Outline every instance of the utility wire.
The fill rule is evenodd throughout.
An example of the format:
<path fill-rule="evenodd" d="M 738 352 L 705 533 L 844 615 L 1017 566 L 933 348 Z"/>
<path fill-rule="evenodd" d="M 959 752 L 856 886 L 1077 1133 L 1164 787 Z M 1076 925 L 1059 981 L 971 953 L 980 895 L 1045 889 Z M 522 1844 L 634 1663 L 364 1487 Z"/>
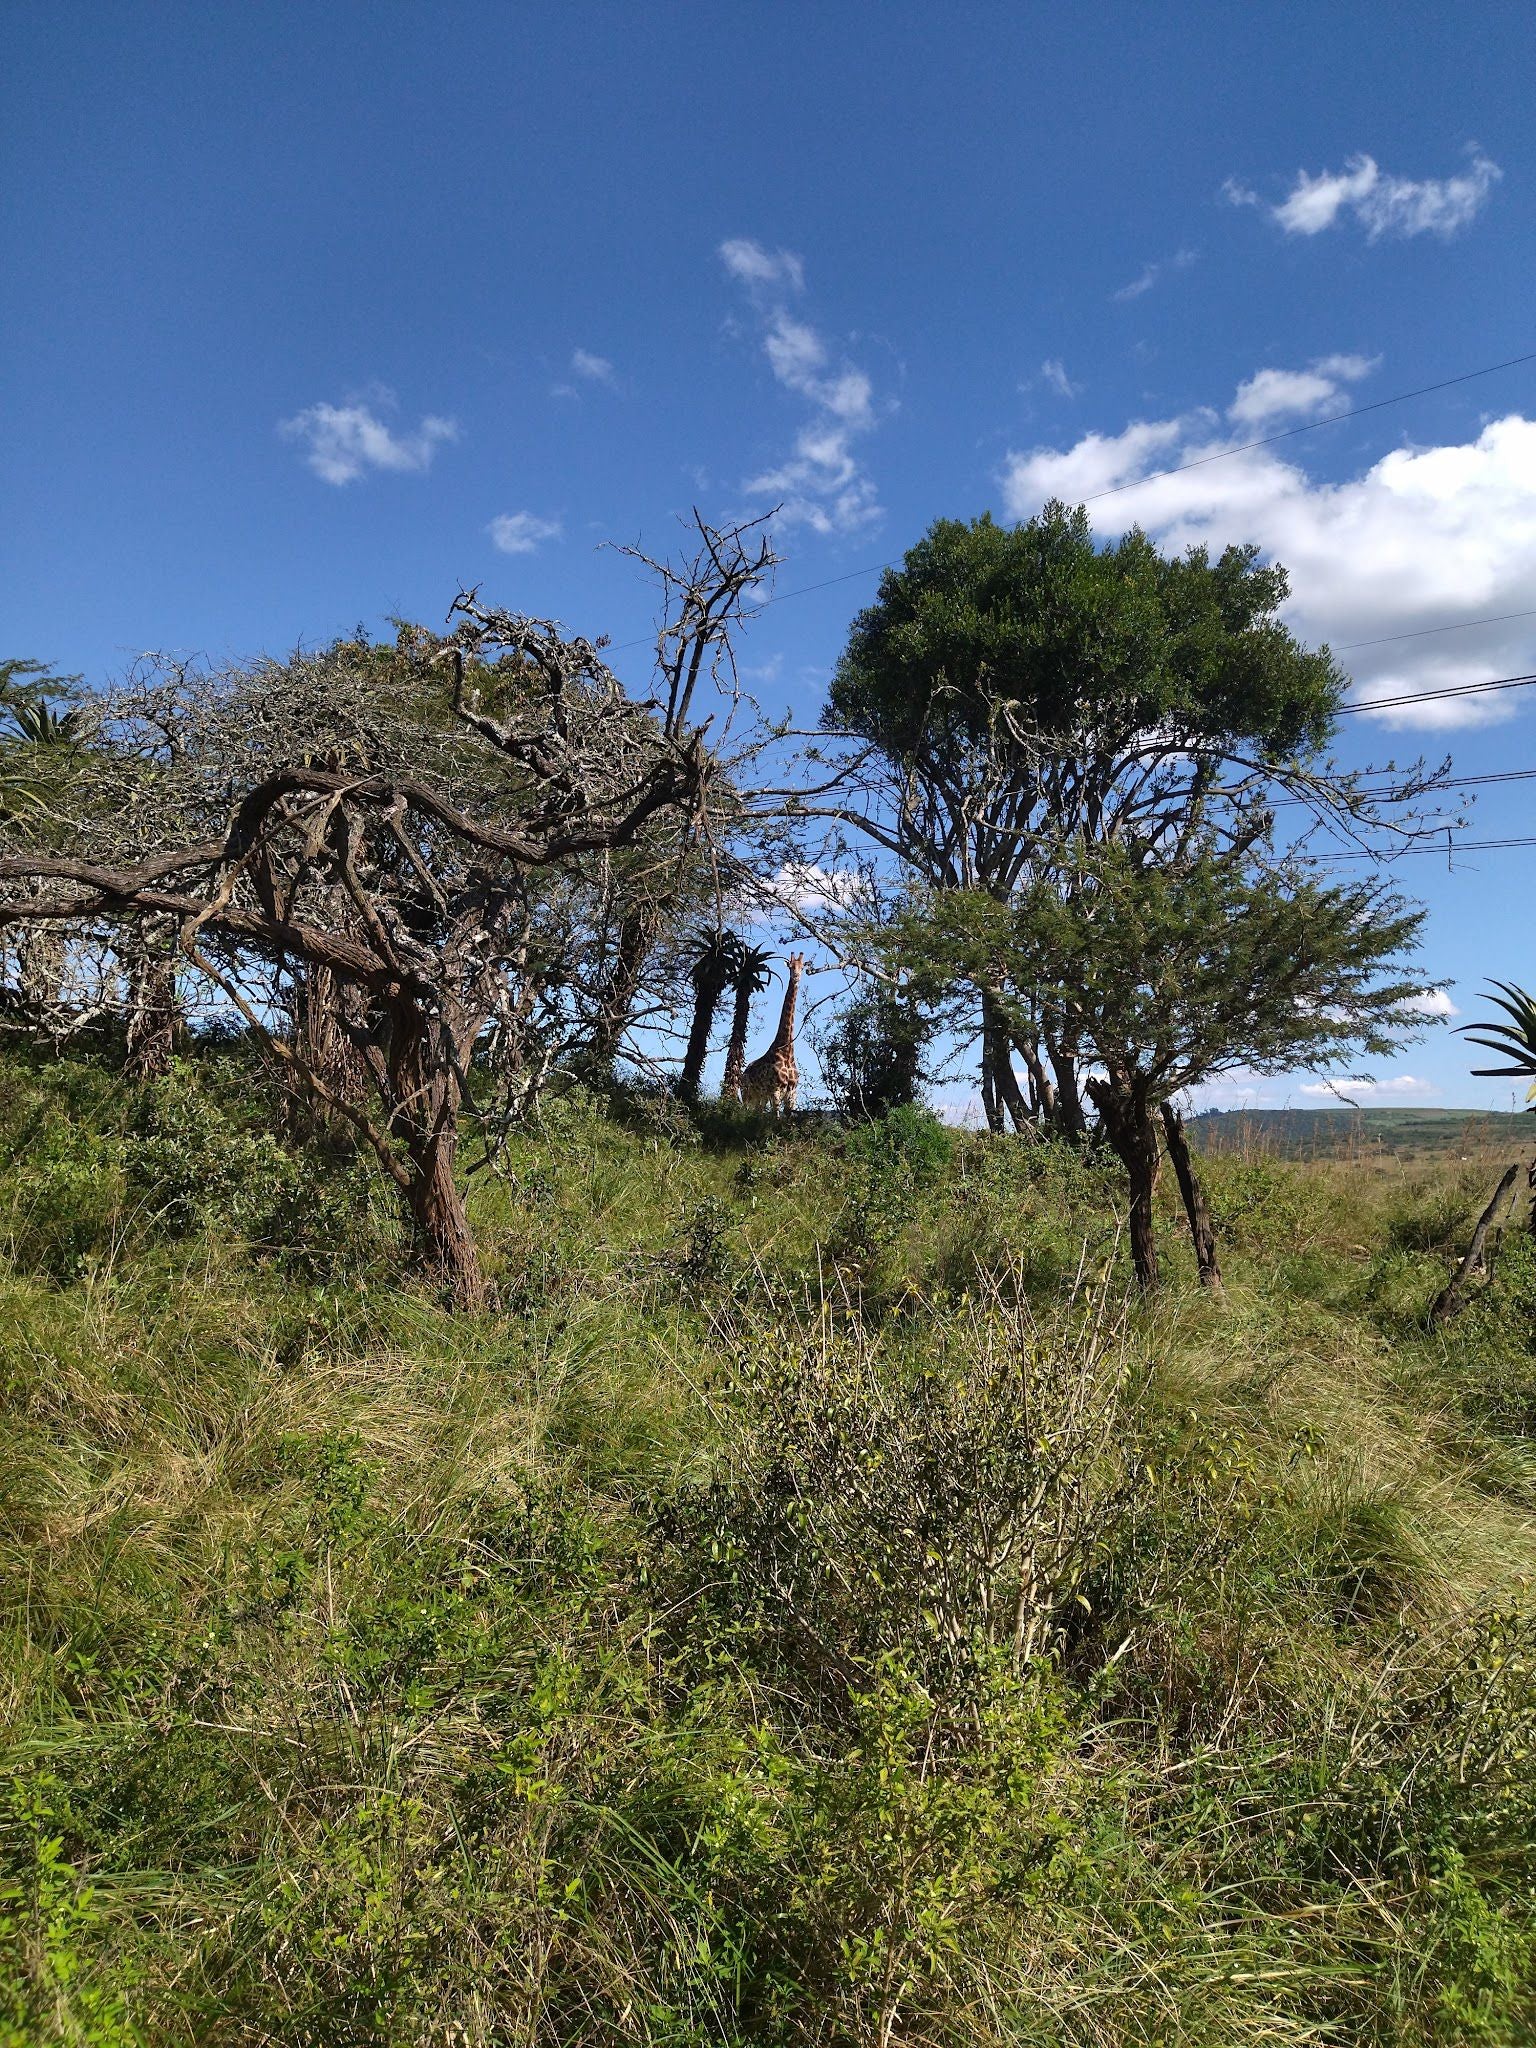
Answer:
<path fill-rule="evenodd" d="M 1532 673 L 1386 697 L 1366 699 L 1338 706 L 1335 715 L 1352 715 L 1529 686 L 1536 683 L 1536 673 Z"/>
<path fill-rule="evenodd" d="M 1536 779 L 1536 767 L 1519 770 L 1449 777 L 1441 787 L 1449 790 Z M 1382 784 L 1362 787 L 1354 793 L 1366 798 L 1393 795 L 1395 785 Z M 1272 807 L 1311 803 L 1311 799 L 1301 796 L 1285 796 L 1272 799 Z"/>
<path fill-rule="evenodd" d="M 1496 624 L 1514 622 L 1536 616 L 1536 609 L 1509 614 L 1454 622 L 1441 626 L 1424 628 L 1345 644 L 1331 650 L 1337 654 L 1413 639 Z"/>

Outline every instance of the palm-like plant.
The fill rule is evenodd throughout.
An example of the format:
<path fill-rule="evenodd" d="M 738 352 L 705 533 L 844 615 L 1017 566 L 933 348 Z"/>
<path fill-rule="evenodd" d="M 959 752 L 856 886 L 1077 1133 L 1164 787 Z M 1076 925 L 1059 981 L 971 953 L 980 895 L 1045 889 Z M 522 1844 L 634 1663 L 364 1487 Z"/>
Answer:
<path fill-rule="evenodd" d="M 1527 1104 L 1536 1113 L 1536 998 L 1519 986 L 1495 981 L 1492 986 L 1503 993 L 1488 998 L 1512 1020 L 1507 1024 L 1496 1021 L 1482 1021 L 1460 1028 L 1473 1042 L 1511 1062 L 1500 1067 L 1472 1070 L 1479 1077 L 1515 1077 L 1528 1079 Z"/>
<path fill-rule="evenodd" d="M 679 1084 L 679 1093 L 689 1101 L 696 1100 L 715 1016 L 724 993 L 734 982 L 743 951 L 742 940 L 731 930 L 702 930 L 695 937 L 689 975 L 694 991 L 693 1017 Z"/>
<path fill-rule="evenodd" d="M 11 730 L 0 729 L 0 819 L 19 817 L 22 813 L 44 808 L 59 778 L 57 773 L 65 751 L 82 737 L 82 714 L 78 708 L 59 713 L 43 700 L 10 702 L 2 706 L 11 721 Z"/>
<path fill-rule="evenodd" d="M 772 955 L 766 948 L 743 944 L 733 977 L 734 999 L 731 1029 L 722 1083 L 722 1098 L 740 1100 L 752 999 L 767 988 L 773 978 Z"/>

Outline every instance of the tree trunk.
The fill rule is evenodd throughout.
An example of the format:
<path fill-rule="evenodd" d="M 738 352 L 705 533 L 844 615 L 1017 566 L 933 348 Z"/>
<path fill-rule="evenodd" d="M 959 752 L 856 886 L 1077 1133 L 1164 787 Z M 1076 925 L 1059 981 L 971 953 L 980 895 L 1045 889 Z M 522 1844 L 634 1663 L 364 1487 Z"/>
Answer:
<path fill-rule="evenodd" d="M 724 1067 L 721 1092 L 722 1099 L 740 1101 L 753 990 L 744 980 L 736 986 L 734 998 L 731 1027 Z"/>
<path fill-rule="evenodd" d="M 442 1057 L 436 1035 L 447 1028 L 410 1009 L 397 1008 L 390 1019 L 389 1081 L 393 1098 L 393 1127 L 406 1152 L 410 1178 L 401 1191 L 410 1229 L 413 1258 L 419 1269 L 437 1282 L 456 1306 L 474 1310 L 485 1304 L 487 1289 L 461 1191 L 454 1176 L 461 1090 L 452 1061 Z"/>
<path fill-rule="evenodd" d="M 1171 1102 L 1162 1104 L 1161 1114 L 1168 1153 L 1173 1163 L 1192 1237 L 1201 1286 L 1216 1292 L 1224 1291 L 1218 1260 L 1214 1228 L 1203 1189 L 1193 1167 L 1182 1115 Z"/>
<path fill-rule="evenodd" d="M 434 1139 L 429 1137 L 419 1148 L 407 1146 L 413 1177 L 406 1195 L 415 1260 L 420 1268 L 440 1284 L 455 1306 L 472 1310 L 485 1306 L 487 1288 L 461 1192 L 454 1176 L 458 1132 L 451 1126 Z"/>
<path fill-rule="evenodd" d="M 1015 1036 L 1013 1043 L 1023 1060 L 1030 1078 L 1032 1095 L 1031 1111 L 1042 1117 L 1048 1129 L 1054 1126 L 1057 1109 L 1057 1089 L 1046 1072 L 1040 1057 L 1038 1046 L 1029 1038 Z"/>
<path fill-rule="evenodd" d="M 679 1092 L 687 1102 L 697 1100 L 716 1013 L 726 985 L 724 977 L 711 976 L 699 981 L 696 987 L 693 1018 L 679 1083 Z"/>
<path fill-rule="evenodd" d="M 1047 1051 L 1056 1080 L 1056 1099 L 1054 1107 L 1054 1126 L 1058 1132 L 1075 1143 L 1080 1143 L 1087 1135 L 1087 1116 L 1083 1104 L 1078 1072 L 1076 1047 L 1063 1045 L 1052 1039 L 1047 1039 Z"/>
<path fill-rule="evenodd" d="M 655 938 L 656 914 L 649 907 L 625 913 L 621 920 L 613 966 L 602 989 L 592 1044 L 592 1067 L 597 1074 L 611 1075 L 633 1008 L 643 971 Z"/>
<path fill-rule="evenodd" d="M 1000 1026 L 996 1035 L 996 1083 L 998 1098 L 1011 1117 L 1016 1133 L 1033 1132 L 1033 1127 L 1029 1104 L 1020 1086 L 1012 1064 L 1013 1043 L 1010 1034 Z"/>
<path fill-rule="evenodd" d="M 1086 1084 L 1101 1117 L 1104 1133 L 1126 1169 L 1129 1185 L 1128 1235 L 1137 1283 L 1144 1296 L 1156 1292 L 1160 1281 L 1155 1235 L 1154 1196 L 1160 1160 L 1157 1134 L 1148 1104 L 1140 1088 L 1121 1078 L 1100 1081 L 1092 1079 Z"/>
<path fill-rule="evenodd" d="M 1005 1129 L 1005 1113 L 1003 1096 L 999 1084 L 999 1028 L 995 1007 L 990 997 L 983 993 L 981 1001 L 982 1016 L 980 1086 L 982 1104 L 989 1132 L 993 1135 L 1002 1135 Z"/>
<path fill-rule="evenodd" d="M 354 1104 L 367 1092 L 370 1078 L 348 1031 L 344 1006 L 349 997 L 329 968 L 316 965 L 298 971 L 291 1007 L 293 1049 L 304 1070 L 314 1075 L 331 1094 Z M 289 1121 L 296 1135 L 351 1143 L 354 1126 L 299 1083 L 290 1092 Z"/>
<path fill-rule="evenodd" d="M 174 1059 L 181 1020 L 177 998 L 175 952 L 163 949 L 152 929 L 137 932 L 126 961 L 127 997 L 126 1042 L 123 1072 L 129 1080 L 144 1081 L 167 1073 Z"/>
<path fill-rule="evenodd" d="M 1468 1282 L 1474 1273 L 1486 1270 L 1485 1247 L 1487 1236 L 1501 1207 L 1514 1188 L 1523 1170 L 1517 1161 L 1507 1169 L 1476 1225 L 1468 1250 L 1454 1274 L 1437 1296 L 1430 1310 L 1429 1320 L 1432 1326 L 1449 1319 L 1460 1308 Z M 1536 1164 L 1529 1173 L 1536 1177 Z"/>

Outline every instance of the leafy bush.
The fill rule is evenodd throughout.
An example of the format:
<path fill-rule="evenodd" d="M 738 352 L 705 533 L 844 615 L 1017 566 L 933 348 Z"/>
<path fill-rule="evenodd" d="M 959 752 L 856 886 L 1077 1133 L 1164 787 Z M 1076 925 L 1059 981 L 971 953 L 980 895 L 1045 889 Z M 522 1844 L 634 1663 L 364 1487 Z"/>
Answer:
<path fill-rule="evenodd" d="M 819 1714 L 835 1713 L 893 1655 L 959 1711 L 977 1674 L 997 1660 L 1024 1666 L 1054 1643 L 1083 1580 L 1125 1514 L 1134 1476 L 1121 1402 L 1124 1368 L 1113 1333 L 1092 1316 L 1043 1332 L 1023 1308 L 996 1289 L 955 1317 L 939 1347 L 907 1361 L 857 1327 L 839 1332 L 825 1318 L 799 1330 L 756 1328 L 742 1343 L 736 1368 L 737 1420 L 725 1472 L 670 1502 L 661 1525 L 663 1545 L 686 1570 L 709 1561 L 693 1616 L 712 1610 L 734 1645 Z"/>
<path fill-rule="evenodd" d="M 296 1178 L 294 1159 L 269 1131 L 247 1129 L 233 1119 L 186 1062 L 178 1062 L 165 1078 L 144 1088 L 125 1163 L 128 1195 L 149 1227 L 169 1237 L 187 1236 L 214 1225 L 236 1236 L 259 1236 L 274 1214 L 293 1196 Z"/>

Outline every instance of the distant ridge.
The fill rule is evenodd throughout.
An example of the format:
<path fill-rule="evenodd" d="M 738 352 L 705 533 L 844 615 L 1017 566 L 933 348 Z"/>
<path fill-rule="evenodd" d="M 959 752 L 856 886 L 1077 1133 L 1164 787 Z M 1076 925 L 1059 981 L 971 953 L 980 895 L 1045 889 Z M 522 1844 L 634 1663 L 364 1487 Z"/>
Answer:
<path fill-rule="evenodd" d="M 1536 1116 L 1515 1112 L 1487 1112 L 1450 1108 L 1354 1108 L 1341 1104 L 1338 1108 L 1207 1111 L 1189 1119 L 1190 1140 L 1206 1152 L 1257 1151 L 1292 1158 L 1334 1157 L 1371 1151 L 1398 1159 L 1536 1149 Z"/>

